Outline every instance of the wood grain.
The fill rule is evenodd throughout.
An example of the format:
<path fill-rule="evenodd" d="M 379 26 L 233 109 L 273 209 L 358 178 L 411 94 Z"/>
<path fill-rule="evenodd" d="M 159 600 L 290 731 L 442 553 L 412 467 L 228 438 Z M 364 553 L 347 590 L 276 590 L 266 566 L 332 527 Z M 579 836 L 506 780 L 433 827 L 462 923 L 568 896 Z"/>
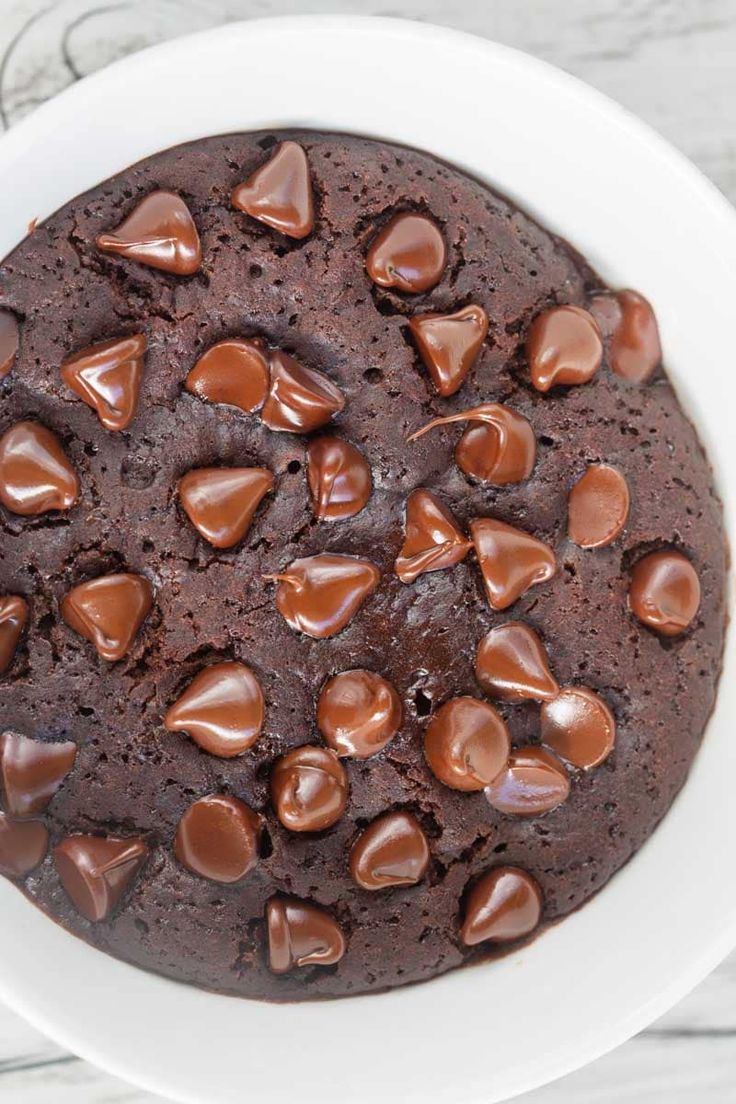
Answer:
<path fill-rule="evenodd" d="M 242 18 L 313 11 L 404 16 L 454 26 L 524 49 L 566 69 L 613 97 L 652 125 L 690 157 L 736 203 L 736 0 L 565 0 L 378 0 L 56 0 L 0 0 L 0 126 L 9 126 L 66 85 L 121 56 L 151 44 L 195 30 Z M 648 1031 L 599 1061 L 553 1085 L 524 1096 L 521 1104 L 733 1104 L 736 1094 L 736 953 L 691 995 Z M 140 1092 L 64 1052 L 0 1006 L 0 1099 L 7 1104 L 151 1104 L 159 1098 Z"/>

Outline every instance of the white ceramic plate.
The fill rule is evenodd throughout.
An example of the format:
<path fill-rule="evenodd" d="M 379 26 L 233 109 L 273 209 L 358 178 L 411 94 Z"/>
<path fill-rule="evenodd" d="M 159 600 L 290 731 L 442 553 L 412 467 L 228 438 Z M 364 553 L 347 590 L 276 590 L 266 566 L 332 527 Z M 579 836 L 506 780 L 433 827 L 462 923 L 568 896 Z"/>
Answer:
<path fill-rule="evenodd" d="M 734 404 L 733 329 L 736 298 L 736 215 L 719 193 L 681 156 L 620 108 L 564 74 L 517 52 L 448 30 L 396 21 L 309 17 L 232 25 L 142 52 L 82 82 L 40 109 L 0 141 L 0 257 L 23 237 L 30 218 L 46 216 L 77 194 L 142 157 L 184 140 L 233 130 L 298 125 L 375 135 L 426 149 L 490 181 L 575 243 L 612 283 L 641 287 L 657 307 L 669 367 L 709 449 L 731 517 L 736 469 L 730 419 Z M 178 1100 L 206 1104 L 266 1099 L 271 1103 L 372 1104 L 378 1100 L 441 1104 L 490 1104 L 564 1074 L 618 1044 L 663 1012 L 704 976 L 736 943 L 736 882 L 728 862 L 736 835 L 736 743 L 732 728 L 736 682 L 732 638 L 717 708 L 689 782 L 664 823 L 640 853 L 595 900 L 528 948 L 496 964 L 456 972 L 430 983 L 383 995 L 296 1006 L 268 1005 L 205 994 L 143 973 L 95 951 L 55 926 L 0 879 L 0 997 L 62 1044 L 122 1077 Z"/>

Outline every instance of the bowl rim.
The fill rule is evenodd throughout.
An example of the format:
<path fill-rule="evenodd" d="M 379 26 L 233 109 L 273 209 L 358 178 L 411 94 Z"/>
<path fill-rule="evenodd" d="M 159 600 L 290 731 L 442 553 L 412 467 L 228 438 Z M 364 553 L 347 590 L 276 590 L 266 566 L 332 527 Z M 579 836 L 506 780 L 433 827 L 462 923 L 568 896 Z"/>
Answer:
<path fill-rule="evenodd" d="M 354 1095 L 355 1103 L 396 1092 L 402 1075 L 398 1061 L 407 1048 L 436 1058 L 428 1080 L 415 1065 L 399 1092 L 407 1100 L 498 1101 L 542 1085 L 603 1054 L 644 1027 L 688 992 L 736 945 L 736 892 L 712 871 L 699 882 L 696 862 L 687 845 L 694 791 L 711 792 L 736 756 L 719 736 L 734 699 L 723 677 L 716 712 L 686 788 L 659 829 L 602 895 L 528 947 L 488 968 L 457 971 L 422 986 L 324 1004 L 266 1005 L 196 991 L 103 956 L 50 923 L 9 886 L 0 883 L 0 934 L 6 949 L 0 998 L 65 1047 L 141 1087 L 184 1101 L 224 1102 L 237 1099 L 229 1083 L 241 1062 L 228 1064 L 235 1020 L 268 1052 L 268 1031 L 290 1029 L 299 1055 L 312 1064 L 320 1048 L 345 1076 L 367 1043 L 375 1044 L 390 1023 L 401 1032 L 401 1040 L 383 1039 L 384 1053 L 374 1058 L 372 1076 Z M 642 168 L 641 186 L 654 239 L 661 233 L 655 204 L 657 189 L 646 173 L 697 213 L 705 241 L 691 243 L 693 265 L 717 238 L 725 258 L 736 256 L 736 212 L 711 182 L 644 123 L 575 78 L 524 53 L 460 31 L 412 21 L 368 16 L 305 15 L 251 20 L 202 31 L 140 51 L 71 86 L 0 138 L 0 188 L 10 188 L 14 207 L 0 235 L 0 256 L 23 236 L 30 216 L 48 213 L 117 169 L 54 201 L 65 181 L 41 183 L 31 172 L 47 151 L 68 153 L 69 132 L 95 135 L 101 147 L 88 155 L 95 167 L 114 154 L 97 113 L 104 102 L 122 119 L 116 100 L 134 83 L 153 92 L 164 78 L 178 79 L 199 62 L 215 80 L 214 59 L 233 66 L 238 49 L 265 51 L 277 37 L 306 81 L 298 111 L 244 109 L 241 130 L 304 125 L 322 95 L 323 117 L 336 118 L 324 96 L 336 74 L 310 72 L 310 54 L 341 47 L 363 78 L 393 58 L 418 74 L 416 51 L 474 87 L 508 91 L 504 111 L 521 117 L 542 146 L 545 138 L 534 126 L 533 108 L 543 102 L 566 114 L 544 124 L 565 132 L 582 127 L 588 145 L 596 148 L 598 126 L 611 147 Z M 621 972 L 615 954 L 586 958 L 587 977 L 567 976 L 568 1005 L 554 1019 L 536 1021 L 535 1053 L 503 1063 L 516 1040 L 504 1037 L 502 1017 L 485 1006 L 495 991 L 508 1002 L 503 1018 L 525 1013 L 523 985 L 552 958 L 568 969 L 577 948 L 607 927 L 603 908 L 624 928 L 623 948 L 632 962 L 631 992 L 605 1001 L 599 997 Z M 561 224 L 554 211 L 565 206 L 559 185 L 536 191 L 527 184 L 529 149 L 513 148 L 502 162 L 509 181 L 526 180 L 519 188 L 499 186 L 544 223 L 566 235 L 605 272 L 598 236 L 617 252 L 585 206 L 580 209 L 581 229 Z M 651 894 L 650 874 L 667 850 L 658 841 L 667 835 L 680 846 L 686 883 L 707 890 L 716 915 L 696 928 L 696 909 L 687 904 L 672 917 Z M 686 372 L 672 372 L 721 476 L 721 490 L 730 492 L 725 476 L 733 471 L 716 408 L 710 409 Z M 417 130 L 431 138 L 414 143 L 492 182 L 499 179 L 495 170 L 475 172 L 467 135 L 448 136 L 450 120 L 425 119 L 418 108 Z M 225 1068 L 216 1079 L 186 1054 L 176 1026 L 166 1022 L 166 1012 L 207 1019 L 223 1037 L 211 1035 L 207 1046 Z M 433 1037 L 425 1019 L 460 998 L 465 1002 L 463 1033 L 465 1069 L 455 1071 L 439 1052 L 444 1036 Z M 139 119 L 141 134 L 120 133 L 120 147 L 141 149 L 116 168 L 183 140 L 182 103 L 191 103 L 193 92 L 183 87 L 164 140 L 148 149 L 158 124 Z M 694 323 L 703 317 L 696 293 L 695 319 L 679 319 L 682 304 L 664 297 L 663 333 L 684 368 L 699 349 Z M 649 912 L 668 922 L 658 933 L 668 947 L 635 948 L 623 909 L 614 910 L 614 899 L 647 902 Z M 406 104 L 376 127 L 365 127 L 368 97 L 345 96 L 354 113 L 341 127 L 313 120 L 315 128 L 353 130 L 392 140 L 409 123 Z M 716 841 L 736 833 L 736 817 L 714 799 L 703 830 Z M 717 334 L 727 295 L 732 303 L 736 279 L 724 263 L 714 280 Z M 497 1034 L 493 1065 L 465 1045 L 481 1040 L 477 1018 L 483 1013 Z M 60 954 L 75 993 L 76 1022 L 70 1023 L 64 985 L 48 979 L 49 953 L 58 972 Z M 350 1017 L 363 1034 L 342 1033 L 338 1062 L 330 1038 L 321 1040 L 310 1019 L 333 1032 Z M 636 266 L 647 275 L 647 290 L 663 280 L 660 262 L 641 248 Z M 308 1078 L 302 1086 L 304 1101 L 333 1099 Z M 729 633 L 723 673 L 736 671 L 736 653 Z M 153 1009 L 161 1016 L 157 1049 L 150 1043 Z M 226 124 L 205 133 L 232 132 L 233 107 L 227 104 Z M 138 1017 L 110 1005 L 110 988 Z M 628 211 L 627 181 L 616 179 L 616 189 Z M 596 166 L 575 163 L 598 182 Z M 345 61 L 331 54 L 336 71 L 345 72 Z M 258 1068 L 250 1080 L 261 1084 L 267 1072 Z M 76 1002 L 82 990 L 87 1007 L 83 1015 Z M 727 525 L 734 513 L 725 494 Z M 726 384 L 725 409 L 734 398 Z M 255 1010 L 265 1026 L 253 1025 Z"/>

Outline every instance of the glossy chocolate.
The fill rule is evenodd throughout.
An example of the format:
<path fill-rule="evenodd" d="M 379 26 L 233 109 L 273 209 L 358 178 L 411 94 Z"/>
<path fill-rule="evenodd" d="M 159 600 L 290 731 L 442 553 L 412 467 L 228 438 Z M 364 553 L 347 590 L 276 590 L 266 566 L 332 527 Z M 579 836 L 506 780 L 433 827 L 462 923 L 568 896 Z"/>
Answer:
<path fill-rule="evenodd" d="M 169 731 L 187 733 L 203 750 L 221 758 L 237 757 L 253 746 L 261 734 L 263 728 L 265 708 L 263 692 L 260 683 L 251 669 L 240 662 L 225 661 L 208 666 L 199 672 L 165 715 L 164 724 Z"/>
<path fill-rule="evenodd" d="M 145 197 L 115 230 L 98 236 L 96 245 L 99 249 L 178 276 L 192 275 L 200 269 L 202 261 L 201 245 L 197 229 L 189 209 L 179 195 L 166 191 L 154 191 Z"/>
<path fill-rule="evenodd" d="M 263 497 L 274 489 L 274 475 L 266 468 L 202 468 L 190 471 L 181 478 L 178 485 L 179 500 L 190 521 L 202 536 L 215 548 L 228 549 L 239 543 L 249 531 L 255 513 Z"/>
<path fill-rule="evenodd" d="M 187 375 L 185 385 L 187 391 L 209 402 L 232 406 L 250 414 L 261 408 L 267 396 L 270 379 L 267 353 L 265 343 L 259 338 L 247 339 L 230 339 L 219 342 L 204 353 Z"/>
<path fill-rule="evenodd" d="M 532 426 L 526 418 L 511 407 L 495 403 L 486 403 L 449 415 L 436 418 L 409 437 L 408 441 L 414 441 L 434 428 L 455 423 L 468 421 L 472 423 L 463 433 L 455 449 L 455 462 L 466 475 L 483 482 L 501 486 L 526 480 L 532 472 L 536 458 L 536 440 Z"/>
<path fill-rule="evenodd" d="M 564 766 L 558 758 L 543 748 L 535 746 L 527 746 L 512 750 L 506 767 L 485 789 L 486 798 L 494 808 L 504 814 L 520 816 L 538 816 L 550 811 L 566 800 L 570 790 L 570 782 Z"/>
<path fill-rule="evenodd" d="M 447 786 L 460 791 L 480 791 L 493 781 L 505 767 L 510 751 L 510 740 L 506 724 L 492 705 L 468 696 L 461 696 L 445 702 L 431 719 L 426 729 L 424 748 L 426 760 L 434 775 Z"/>
<path fill-rule="evenodd" d="M 369 561 L 350 556 L 331 553 L 323 553 L 293 561 L 282 573 L 263 576 L 267 580 L 277 582 L 276 602 L 278 610 L 293 629 L 316 639 L 330 638 L 347 626 L 364 602 L 378 586 L 380 575 L 378 568 Z"/>
<path fill-rule="evenodd" d="M 345 771 L 336 754 L 330 749 L 305 744 L 291 750 L 276 761 L 271 772 L 271 798 L 279 820 L 289 830 L 295 832 L 316 832 L 331 827 L 342 817 L 346 807 L 348 795 L 348 783 Z"/>
<path fill-rule="evenodd" d="M 440 280 L 446 265 L 447 253 L 444 237 L 435 222 L 426 215 L 404 212 L 394 215 L 373 240 L 370 246 L 366 261 L 366 269 L 371 280 L 381 287 L 417 294 L 433 288 Z"/>
<path fill-rule="evenodd" d="M 313 512 L 320 520 L 342 520 L 356 515 L 364 508 L 370 497 L 372 489 L 371 470 L 363 454 L 354 446 L 339 438 L 323 436 L 312 440 L 307 447 L 307 476 Z"/>
<path fill-rule="evenodd" d="M 49 832 L 39 820 L 15 820 L 0 810 L 0 874 L 13 879 L 24 878 L 43 862 L 47 852 L 49 840 Z"/>
<path fill-rule="evenodd" d="M 328 423 L 345 406 L 345 397 L 338 387 L 323 373 L 302 365 L 292 357 L 278 349 L 270 354 L 270 382 L 269 391 L 260 415 L 264 424 L 274 431 L 300 433 L 309 433 Z"/>
<path fill-rule="evenodd" d="M 487 334 L 489 325 L 488 316 L 481 306 L 469 305 L 451 314 L 424 314 L 413 317 L 409 322 L 409 327 L 421 357 L 439 394 L 448 398 L 459 390 L 477 358 Z"/>
<path fill-rule="evenodd" d="M 278 896 L 270 899 L 266 905 L 266 919 L 269 953 L 269 967 L 275 974 L 283 974 L 300 967 L 333 965 L 343 957 L 346 947 L 345 938 L 336 920 L 325 910 L 294 897 Z"/>
<path fill-rule="evenodd" d="M 645 297 L 633 290 L 621 290 L 615 294 L 620 312 L 619 320 L 611 336 L 609 347 L 609 360 L 613 371 L 618 375 L 634 383 L 642 384 L 647 382 L 661 362 L 662 354 L 658 325 L 652 306 Z"/>
<path fill-rule="evenodd" d="M 531 587 L 548 581 L 555 573 L 557 568 L 554 552 L 551 547 L 524 531 L 492 518 L 483 518 L 472 521 L 470 527 L 488 601 L 493 610 L 502 610 L 508 608 Z"/>
<path fill-rule="evenodd" d="M 77 353 L 62 363 L 61 376 L 68 387 L 94 411 L 105 428 L 114 432 L 122 431 L 129 426 L 135 415 L 139 399 L 143 370 L 143 358 L 148 345 L 143 333 L 91 345 Z"/>
<path fill-rule="evenodd" d="M 537 633 L 527 624 L 516 621 L 510 621 L 491 629 L 478 646 L 475 671 L 478 682 L 487 693 L 500 700 L 514 702 L 529 700 L 540 701 L 550 701 L 559 693 L 559 685 L 550 670 L 547 653 Z"/>
<path fill-rule="evenodd" d="M 603 464 L 591 464 L 570 491 L 568 499 L 568 536 L 572 542 L 583 548 L 599 548 L 609 545 L 620 535 L 627 521 L 630 503 L 629 488 L 625 477 L 617 468 Z"/>
<path fill-rule="evenodd" d="M 102 576 L 76 586 L 64 596 L 61 602 L 61 616 L 71 628 L 92 643 L 101 657 L 111 662 L 119 661 L 129 650 L 153 603 L 153 589 L 145 577 L 130 572 Z"/>
<path fill-rule="evenodd" d="M 304 150 L 297 142 L 287 141 L 280 144 L 267 162 L 257 169 L 246 182 L 239 185 L 232 191 L 231 200 L 233 206 L 268 226 L 287 236 L 298 240 L 306 237 L 313 231 L 315 218 L 313 191 L 308 160 Z"/>
<path fill-rule="evenodd" d="M 2 595 L 0 599 L 0 676 L 9 669 L 14 659 L 20 637 L 27 622 L 28 616 L 28 605 L 23 597 L 16 595 Z"/>
<path fill-rule="evenodd" d="M 243 879 L 258 862 L 260 837 L 263 819 L 242 801 L 229 795 L 213 794 L 195 801 L 183 815 L 176 832 L 174 848 L 178 861 L 193 873 L 216 883 L 231 884 Z"/>
<path fill-rule="evenodd" d="M 324 685 L 317 702 L 317 724 L 324 741 L 341 757 L 365 759 L 380 752 L 398 732 L 403 718 L 402 703 L 393 685 L 380 675 L 363 668 L 339 672 Z"/>
<path fill-rule="evenodd" d="M 66 837 L 54 850 L 53 856 L 59 878 L 66 893 L 79 913 L 90 922 L 99 922 L 109 917 L 142 867 L 148 855 L 148 849 L 143 839 L 79 835 Z"/>
<path fill-rule="evenodd" d="M 460 528 L 449 509 L 431 491 L 421 488 L 410 493 L 406 503 L 405 538 L 394 568 L 396 574 L 403 583 L 411 583 L 422 573 L 440 570 L 454 566 L 465 558 L 472 545 Z"/>
<path fill-rule="evenodd" d="M 472 887 L 466 902 L 461 930 L 461 941 L 467 946 L 473 946 L 486 941 L 501 943 L 514 941 L 531 933 L 538 925 L 542 910 L 542 894 L 537 882 L 527 872 L 515 867 L 506 866 L 494 868 L 481 877 Z"/>
<path fill-rule="evenodd" d="M 80 488 L 78 476 L 65 454 L 57 437 L 49 430 L 36 422 L 22 421 L 11 426 L 0 439 L 0 502 L 11 512 L 25 516 L 35 516 L 54 510 L 69 510 L 79 498 Z"/>
<path fill-rule="evenodd" d="M 526 354 L 534 387 L 538 390 L 544 392 L 557 385 L 577 385 L 589 382 L 599 369 L 603 354 L 603 343 L 599 327 L 595 319 L 587 310 L 571 305 L 565 305 L 551 308 L 536 317 L 529 330 L 526 341 Z"/>
<path fill-rule="evenodd" d="M 353 879 L 362 889 L 374 891 L 397 886 L 416 885 L 425 875 L 430 859 L 430 852 L 426 835 L 415 817 L 405 811 L 393 811 L 379 817 L 370 824 L 357 839 L 350 852 L 349 865 Z"/>
<path fill-rule="evenodd" d="M 543 744 L 574 766 L 583 769 L 595 768 L 606 759 L 612 750 L 615 742 L 615 720 L 607 704 L 593 690 L 580 686 L 573 686 L 562 689 L 558 697 L 543 704 L 541 712 L 541 735 Z"/>
<path fill-rule="evenodd" d="M 700 604 L 701 591 L 698 575 L 689 560 L 679 552 L 672 550 L 649 553 L 638 561 L 633 568 L 629 593 L 629 607 L 640 622 L 664 636 L 675 636 L 685 631 L 695 618 Z"/>
<path fill-rule="evenodd" d="M 72 741 L 54 742 L 45 742 L 10 731 L 0 734 L 0 790 L 5 810 L 13 817 L 29 817 L 44 811 L 74 766 L 77 753 L 77 746 Z"/>
<path fill-rule="evenodd" d="M 0 380 L 9 374 L 15 362 L 19 346 L 19 328 L 17 319 L 10 311 L 0 310 Z"/>

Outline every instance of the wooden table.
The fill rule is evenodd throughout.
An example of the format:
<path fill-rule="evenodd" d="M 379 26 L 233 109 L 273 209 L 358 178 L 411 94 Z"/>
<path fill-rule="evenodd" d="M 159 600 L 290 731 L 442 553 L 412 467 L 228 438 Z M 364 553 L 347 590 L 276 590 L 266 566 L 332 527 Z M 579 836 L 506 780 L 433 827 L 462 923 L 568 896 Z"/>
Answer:
<path fill-rule="evenodd" d="M 241 18 L 312 11 L 398 15 L 455 26 L 517 46 L 569 70 L 605 92 L 651 123 L 703 169 L 732 201 L 736 201 L 736 0 L 509 0 L 259 0 L 31 0 L 0 0 L 0 115 L 7 126 L 72 81 L 128 52 L 182 33 Z M 736 954 L 691 995 L 653 1027 L 612 1054 L 560 1082 L 523 1097 L 524 1104 L 695 1104 L 732 1104 L 736 1097 Z M 159 1099 L 137 1091 L 59 1049 L 0 1006 L 0 1098 L 4 1104 L 149 1104 Z"/>

